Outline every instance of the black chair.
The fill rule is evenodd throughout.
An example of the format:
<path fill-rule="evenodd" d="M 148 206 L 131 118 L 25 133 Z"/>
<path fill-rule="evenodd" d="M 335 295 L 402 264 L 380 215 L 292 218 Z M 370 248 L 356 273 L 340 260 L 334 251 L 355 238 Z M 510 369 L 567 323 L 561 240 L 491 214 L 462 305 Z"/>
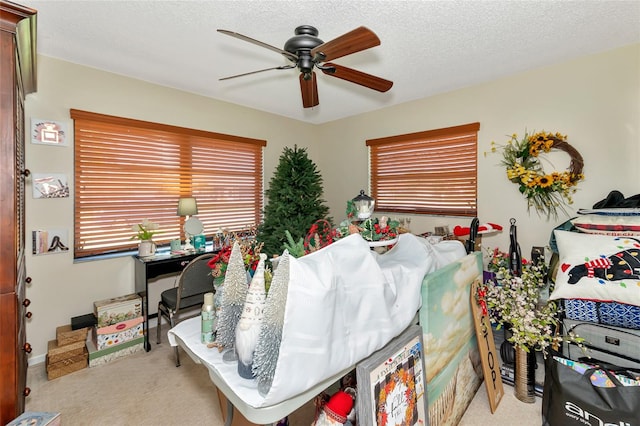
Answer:
<path fill-rule="evenodd" d="M 204 294 L 210 292 L 214 292 L 213 278 L 211 275 L 211 269 L 208 265 L 208 261 L 215 255 L 212 253 L 207 253 L 194 258 L 182 271 L 177 281 L 177 286 L 166 290 L 161 293 L 160 300 L 158 304 L 157 323 L 157 343 L 160 344 L 162 316 L 166 319 L 172 328 L 175 326 L 178 315 L 183 310 L 197 307 L 200 308 L 204 302 Z M 180 366 L 178 347 L 174 347 L 176 362 L 176 367 Z"/>

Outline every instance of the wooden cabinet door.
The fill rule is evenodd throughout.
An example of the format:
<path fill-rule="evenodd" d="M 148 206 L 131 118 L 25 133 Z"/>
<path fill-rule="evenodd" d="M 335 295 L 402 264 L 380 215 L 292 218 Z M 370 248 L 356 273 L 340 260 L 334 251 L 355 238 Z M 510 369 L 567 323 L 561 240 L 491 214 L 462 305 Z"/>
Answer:
<path fill-rule="evenodd" d="M 8 423 L 24 411 L 25 397 L 29 391 L 26 387 L 27 353 L 31 348 L 26 341 L 25 322 L 26 315 L 25 290 L 26 279 L 25 262 L 25 180 L 26 176 L 24 150 L 25 137 L 24 96 L 35 89 L 35 19 L 36 11 L 10 2 L 0 1 L 0 120 L 1 124 L 0 137 L 0 366 L 0 424 Z"/>

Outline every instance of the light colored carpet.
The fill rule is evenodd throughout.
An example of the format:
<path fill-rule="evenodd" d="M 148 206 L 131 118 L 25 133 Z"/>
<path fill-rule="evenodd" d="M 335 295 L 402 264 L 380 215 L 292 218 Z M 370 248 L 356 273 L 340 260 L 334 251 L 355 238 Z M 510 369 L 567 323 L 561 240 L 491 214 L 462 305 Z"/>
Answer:
<path fill-rule="evenodd" d="M 175 368 L 173 350 L 165 340 L 159 345 L 155 345 L 155 329 L 151 329 L 152 350 L 148 352 L 139 352 L 104 365 L 85 369 L 48 381 L 43 363 L 28 367 L 27 385 L 31 388 L 31 394 L 26 400 L 26 411 L 46 411 L 61 412 L 62 425 L 77 426 L 179 425 L 196 425 L 223 426 L 223 422 L 215 388 L 209 379 L 206 368 L 193 362 L 185 353 L 181 352 L 181 367 Z M 483 383 L 460 423 L 465 426 L 482 426 L 516 424 L 524 426 L 541 424 L 541 401 L 538 397 L 535 404 L 522 403 L 514 397 L 512 387 L 505 385 L 505 394 L 495 414 L 491 414 L 485 388 Z M 289 417 L 290 426 L 309 426 L 313 420 L 315 413 L 314 406 L 310 402 Z"/>

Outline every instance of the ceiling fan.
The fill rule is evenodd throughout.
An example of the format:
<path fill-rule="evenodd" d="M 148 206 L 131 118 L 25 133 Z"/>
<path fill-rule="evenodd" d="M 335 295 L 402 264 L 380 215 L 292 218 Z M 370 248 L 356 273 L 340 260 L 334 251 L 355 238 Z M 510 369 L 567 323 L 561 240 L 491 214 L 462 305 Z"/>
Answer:
<path fill-rule="evenodd" d="M 300 72 L 299 77 L 303 107 L 308 108 L 319 105 L 316 75 L 313 69 L 317 68 L 327 75 L 335 77 L 381 92 L 387 92 L 392 86 L 394 82 L 330 62 L 335 59 L 380 45 L 380 39 L 370 30 L 363 26 L 342 35 L 328 42 L 324 42 L 318 38 L 318 31 L 315 27 L 308 25 L 302 25 L 295 28 L 295 35 L 286 42 L 283 49 L 278 48 L 233 31 L 218 29 L 220 33 L 246 41 L 279 53 L 292 63 L 289 64 L 221 78 L 220 80 L 226 80 L 267 71 L 274 70 L 298 68 Z"/>

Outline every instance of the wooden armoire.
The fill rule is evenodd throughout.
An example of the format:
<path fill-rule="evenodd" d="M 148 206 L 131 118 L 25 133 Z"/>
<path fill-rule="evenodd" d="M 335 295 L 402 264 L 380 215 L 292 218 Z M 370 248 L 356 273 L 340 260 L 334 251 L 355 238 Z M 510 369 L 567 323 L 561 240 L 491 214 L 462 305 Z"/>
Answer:
<path fill-rule="evenodd" d="M 26 387 L 27 357 L 32 348 L 26 340 L 25 323 L 30 314 L 28 310 L 29 300 L 25 298 L 25 288 L 30 282 L 25 265 L 25 180 L 30 173 L 25 167 L 25 132 L 24 99 L 27 94 L 36 90 L 36 11 L 11 2 L 0 0 L 0 290 L 0 425 L 8 423 L 24 411 L 25 398 L 31 391 Z"/>

